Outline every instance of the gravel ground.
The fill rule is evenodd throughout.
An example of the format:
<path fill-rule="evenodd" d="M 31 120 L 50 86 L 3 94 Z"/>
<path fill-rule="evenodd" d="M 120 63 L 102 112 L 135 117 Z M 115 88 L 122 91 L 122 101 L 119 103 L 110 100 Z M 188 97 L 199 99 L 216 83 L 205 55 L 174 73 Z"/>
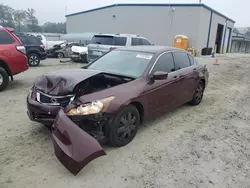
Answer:
<path fill-rule="evenodd" d="M 205 92 L 203 103 L 196 107 L 185 105 L 142 126 L 132 143 L 122 148 L 112 148 L 105 145 L 106 156 L 99 158 L 88 164 L 76 177 L 69 173 L 60 163 L 54 155 L 50 132 L 41 125 L 30 121 L 26 114 L 26 96 L 35 78 L 40 75 L 55 70 L 82 66 L 78 64 L 59 64 L 57 60 L 48 59 L 42 62 L 40 67 L 32 68 L 28 71 L 17 76 L 8 89 L 0 94 L 0 188 L 38 188 L 42 187 L 65 188 L 95 187 L 108 188 L 128 188 L 140 187 L 159 188 L 186 187 L 195 188 L 200 187 L 204 188 L 216 187 L 221 188 L 228 187 L 250 187 L 250 82 L 250 55 L 232 54 L 218 57 L 220 66 L 212 66 L 214 60 L 209 57 L 199 58 L 200 62 L 208 65 L 210 72 L 209 84 Z"/>

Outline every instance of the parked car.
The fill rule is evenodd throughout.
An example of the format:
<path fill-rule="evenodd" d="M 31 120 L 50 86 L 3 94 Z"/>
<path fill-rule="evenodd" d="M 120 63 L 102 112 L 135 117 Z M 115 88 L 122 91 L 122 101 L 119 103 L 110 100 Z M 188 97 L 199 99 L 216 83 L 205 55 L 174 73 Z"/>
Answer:
<path fill-rule="evenodd" d="M 9 83 L 9 79 L 10 77 L 12 81 L 13 80 L 13 76 L 22 72 L 26 71 L 28 68 L 26 53 L 25 47 L 21 44 L 20 40 L 12 33 L 14 30 L 10 28 L 5 28 L 1 26 L 0 27 L 0 91 L 2 91 L 6 89 Z"/>
<path fill-rule="evenodd" d="M 88 62 L 90 62 L 96 59 L 102 55 L 113 49 L 122 47 L 127 46 L 146 45 L 152 45 L 146 38 L 138 36 L 139 35 L 123 34 L 97 34 L 99 35 L 94 35 L 92 39 L 90 44 L 88 46 L 88 54 L 87 58 Z"/>
<path fill-rule="evenodd" d="M 183 50 L 174 48 L 157 46 L 138 46 L 116 49 L 111 51 L 82 69 L 75 69 L 50 73 L 37 79 L 32 89 L 27 98 L 28 114 L 31 120 L 44 123 L 53 122 L 52 129 L 53 141 L 56 155 L 63 165 L 72 173 L 76 174 L 90 161 L 97 157 L 106 154 L 98 142 L 102 143 L 108 141 L 114 146 L 123 146 L 132 141 L 136 134 L 139 125 L 145 121 L 156 116 L 161 112 L 168 111 L 181 105 L 188 102 L 192 105 L 198 105 L 202 100 L 204 90 L 208 82 L 208 72 L 206 66 L 198 64 L 192 55 Z"/>
<path fill-rule="evenodd" d="M 39 38 L 45 47 L 46 50 L 47 46 L 47 40 L 45 36 L 41 34 L 31 33 L 33 34 L 29 34 L 38 38 Z"/>
<path fill-rule="evenodd" d="M 87 59 L 88 47 L 86 46 L 72 46 L 71 50 L 72 52 L 71 56 L 71 60 L 74 62 L 78 62 L 87 63 Z"/>
<path fill-rule="evenodd" d="M 43 60 L 47 58 L 47 55 L 45 50 L 45 46 L 41 41 L 40 39 L 34 36 L 30 35 L 19 33 L 14 34 L 19 38 L 24 46 L 25 46 L 26 50 L 26 54 L 28 58 L 28 62 L 29 66 L 35 67 L 39 65 L 41 60 Z"/>
<path fill-rule="evenodd" d="M 73 45 L 74 46 L 78 46 L 81 44 L 73 42 L 66 43 L 68 42 L 64 42 L 58 45 L 54 45 L 53 48 L 47 51 L 48 56 L 54 58 L 70 58 L 73 53 L 71 49 Z"/>

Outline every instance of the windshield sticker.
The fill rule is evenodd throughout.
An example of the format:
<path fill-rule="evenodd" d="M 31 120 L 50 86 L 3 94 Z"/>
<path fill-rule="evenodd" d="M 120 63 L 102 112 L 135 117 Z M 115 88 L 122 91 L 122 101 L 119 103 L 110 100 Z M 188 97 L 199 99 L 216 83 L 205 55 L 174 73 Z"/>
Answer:
<path fill-rule="evenodd" d="M 137 58 L 141 58 L 149 60 L 152 58 L 152 55 L 144 54 L 137 54 L 136 58 L 137 56 Z"/>

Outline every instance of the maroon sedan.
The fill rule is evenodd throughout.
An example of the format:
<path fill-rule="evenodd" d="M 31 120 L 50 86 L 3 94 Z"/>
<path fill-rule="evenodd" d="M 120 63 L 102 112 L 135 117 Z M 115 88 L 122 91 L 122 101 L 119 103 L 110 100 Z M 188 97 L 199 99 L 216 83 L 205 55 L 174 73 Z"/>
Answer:
<path fill-rule="evenodd" d="M 63 165 L 71 172 L 76 175 L 87 163 L 105 153 L 99 143 L 108 141 L 114 146 L 123 146 L 132 141 L 136 134 L 139 125 L 144 121 L 156 116 L 161 112 L 166 112 L 185 103 L 189 103 L 192 105 L 198 105 L 202 100 L 204 90 L 208 82 L 208 72 L 205 66 L 199 65 L 193 57 L 185 51 L 174 48 L 158 46 L 139 46 L 117 49 L 109 52 L 82 69 L 75 69 L 50 73 L 39 78 L 35 83 L 27 99 L 28 115 L 32 120 L 48 124 L 55 119 L 52 129 L 53 141 L 56 155 Z"/>

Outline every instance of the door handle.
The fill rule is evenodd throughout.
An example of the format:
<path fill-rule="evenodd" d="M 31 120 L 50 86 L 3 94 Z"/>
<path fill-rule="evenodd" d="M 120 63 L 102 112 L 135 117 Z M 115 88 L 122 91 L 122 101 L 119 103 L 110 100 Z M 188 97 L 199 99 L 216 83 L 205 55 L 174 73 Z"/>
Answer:
<path fill-rule="evenodd" d="M 193 71 L 196 71 L 198 69 L 194 68 Z"/>
<path fill-rule="evenodd" d="M 176 76 L 173 77 L 173 80 L 178 79 L 180 77 L 176 75 Z"/>

